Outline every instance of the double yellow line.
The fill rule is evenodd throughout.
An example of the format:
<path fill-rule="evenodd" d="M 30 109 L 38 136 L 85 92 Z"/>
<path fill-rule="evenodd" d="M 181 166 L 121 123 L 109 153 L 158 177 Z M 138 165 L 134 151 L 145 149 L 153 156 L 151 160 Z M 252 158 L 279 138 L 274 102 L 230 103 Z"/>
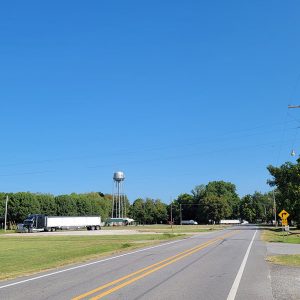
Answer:
<path fill-rule="evenodd" d="M 217 242 L 235 234 L 236 232 L 235 230 L 234 232 L 228 233 L 220 237 L 215 238 L 208 241 L 200 245 L 196 246 L 172 256 L 134 272 L 122 277 L 110 282 L 90 291 L 80 295 L 71 300 L 80 300 L 114 285 L 117 285 L 91 298 L 91 300 L 97 300 L 102 298 L 116 291 L 137 281 L 165 267 L 197 252 Z"/>

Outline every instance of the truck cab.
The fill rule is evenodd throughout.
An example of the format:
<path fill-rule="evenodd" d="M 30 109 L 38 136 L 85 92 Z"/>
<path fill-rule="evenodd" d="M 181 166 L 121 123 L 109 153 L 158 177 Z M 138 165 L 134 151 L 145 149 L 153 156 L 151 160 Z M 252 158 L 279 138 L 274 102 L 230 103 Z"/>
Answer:
<path fill-rule="evenodd" d="M 37 214 L 31 214 L 25 219 L 23 223 L 25 228 L 29 231 L 27 232 L 39 231 L 43 231 L 45 226 L 45 215 Z"/>

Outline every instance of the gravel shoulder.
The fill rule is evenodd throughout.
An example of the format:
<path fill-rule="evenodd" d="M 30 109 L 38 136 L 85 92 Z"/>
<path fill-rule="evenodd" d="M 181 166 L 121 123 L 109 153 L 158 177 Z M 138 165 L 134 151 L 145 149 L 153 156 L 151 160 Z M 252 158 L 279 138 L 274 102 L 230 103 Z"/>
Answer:
<path fill-rule="evenodd" d="M 300 267 L 291 267 L 273 264 L 270 264 L 271 278 L 271 282 L 273 297 L 276 300 L 300 300 Z"/>
<path fill-rule="evenodd" d="M 293 267 L 280 265 L 269 263 L 271 280 L 272 292 L 274 300 L 300 300 L 300 267 Z M 279 255 L 287 255 L 300 254 L 300 244 L 278 243 L 266 243 L 268 256 Z"/>

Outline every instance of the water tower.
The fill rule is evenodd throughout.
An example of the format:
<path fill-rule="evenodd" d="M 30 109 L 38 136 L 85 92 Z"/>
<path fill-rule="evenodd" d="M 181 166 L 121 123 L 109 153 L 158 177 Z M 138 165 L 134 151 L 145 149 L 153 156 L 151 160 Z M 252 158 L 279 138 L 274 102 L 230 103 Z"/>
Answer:
<path fill-rule="evenodd" d="M 112 218 L 125 218 L 126 216 L 126 208 L 125 197 L 123 187 L 123 181 L 125 180 L 125 176 L 123 172 L 119 171 L 114 173 L 113 178 L 114 184 L 113 193 L 112 214 Z"/>

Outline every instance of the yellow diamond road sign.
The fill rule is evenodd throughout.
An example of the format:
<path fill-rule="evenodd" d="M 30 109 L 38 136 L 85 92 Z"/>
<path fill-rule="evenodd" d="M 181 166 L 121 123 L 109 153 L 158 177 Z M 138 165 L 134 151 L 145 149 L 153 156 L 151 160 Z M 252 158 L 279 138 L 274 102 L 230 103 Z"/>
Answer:
<path fill-rule="evenodd" d="M 282 219 L 281 223 L 282 221 L 282 226 L 287 226 L 288 224 L 288 223 L 287 219 Z"/>
<path fill-rule="evenodd" d="M 289 217 L 289 213 L 287 211 L 283 210 L 277 215 L 282 219 L 287 219 Z"/>

